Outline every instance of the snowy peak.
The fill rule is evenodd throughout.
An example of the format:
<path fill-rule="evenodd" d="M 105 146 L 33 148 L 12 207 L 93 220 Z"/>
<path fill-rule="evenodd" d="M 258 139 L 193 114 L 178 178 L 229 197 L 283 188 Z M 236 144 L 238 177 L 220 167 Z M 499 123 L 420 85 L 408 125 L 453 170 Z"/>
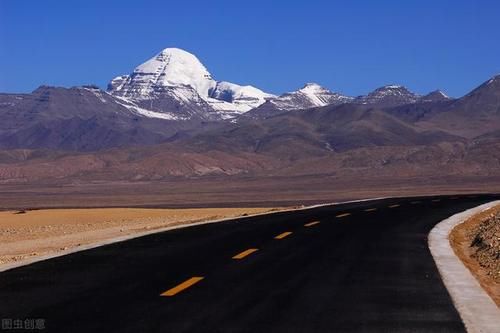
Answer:
<path fill-rule="evenodd" d="M 261 90 L 252 86 L 242 86 L 228 82 L 223 81 L 217 82 L 214 87 L 210 89 L 207 101 L 214 109 L 223 112 L 223 118 L 230 118 L 242 113 L 246 112 L 259 106 L 265 102 L 268 98 L 272 98 L 276 96 L 264 92 Z"/>
<path fill-rule="evenodd" d="M 209 95 L 210 97 L 232 103 L 233 102 L 239 100 L 263 100 L 267 98 L 273 97 L 273 95 L 265 93 L 259 89 L 252 86 L 242 86 L 228 82 L 222 81 L 221 82 L 217 82 L 216 86 L 211 90 Z"/>
<path fill-rule="evenodd" d="M 393 106 L 414 103 L 418 100 L 419 96 L 414 93 L 410 91 L 405 87 L 400 85 L 386 85 L 377 89 L 365 96 L 357 97 L 356 102 L 363 104 L 377 104 L 385 106 Z"/>
<path fill-rule="evenodd" d="M 135 68 L 131 75 L 120 76 L 112 80 L 109 87 L 112 93 L 117 94 L 123 97 L 129 97 L 138 99 L 142 98 L 146 98 L 159 87 L 177 87 L 188 86 L 192 88 L 202 97 L 208 97 L 209 90 L 216 84 L 208 71 L 202 63 L 192 54 L 183 50 L 175 48 L 166 48 L 149 60 Z"/>
<path fill-rule="evenodd" d="M 193 54 L 177 48 L 167 48 L 162 51 L 153 58 L 137 67 L 133 72 L 141 74 L 144 73 L 151 75 L 152 83 L 165 87 L 189 86 L 195 89 L 201 97 L 208 97 L 209 90 L 215 83 L 210 74 L 203 64 Z"/>
<path fill-rule="evenodd" d="M 144 63 L 136 67 L 132 74 L 119 76 L 113 79 L 108 86 L 108 90 L 111 94 L 134 101 L 151 101 L 150 105 L 175 107 L 178 109 L 188 107 L 195 108 L 212 109 L 212 114 L 224 118 L 230 118 L 263 104 L 266 98 L 275 97 L 251 86 L 242 86 L 224 81 L 220 82 L 213 79 L 210 73 L 197 57 L 186 51 L 176 48 L 167 48 Z"/>
<path fill-rule="evenodd" d="M 302 88 L 297 91 L 306 94 L 320 94 L 326 92 L 330 92 L 329 90 L 323 87 L 316 83 L 306 83 L 303 88 Z"/>
<path fill-rule="evenodd" d="M 353 98 L 330 91 L 316 83 L 307 83 L 306 85 L 297 91 L 286 93 L 276 98 L 270 99 L 271 103 L 281 110 L 291 110 L 304 109 L 329 105 L 335 105 L 350 102 Z"/>

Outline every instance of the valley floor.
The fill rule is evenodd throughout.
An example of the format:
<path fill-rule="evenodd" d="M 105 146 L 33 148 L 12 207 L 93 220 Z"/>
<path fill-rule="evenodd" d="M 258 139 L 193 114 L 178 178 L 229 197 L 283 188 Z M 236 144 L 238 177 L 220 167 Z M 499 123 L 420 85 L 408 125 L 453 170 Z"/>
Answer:
<path fill-rule="evenodd" d="M 402 177 L 397 175 L 380 177 L 363 177 L 359 175 L 346 177 L 333 174 L 320 175 L 249 177 L 233 176 L 189 178 L 180 177 L 165 181 L 129 182 L 46 183 L 0 184 L 0 210 L 17 210 L 39 208 L 86 208 L 121 207 L 156 208 L 265 207 L 276 207 L 318 204 L 379 197 L 469 193 L 500 193 L 500 176 L 487 176 L 465 177 L 458 176 L 434 177 Z"/>

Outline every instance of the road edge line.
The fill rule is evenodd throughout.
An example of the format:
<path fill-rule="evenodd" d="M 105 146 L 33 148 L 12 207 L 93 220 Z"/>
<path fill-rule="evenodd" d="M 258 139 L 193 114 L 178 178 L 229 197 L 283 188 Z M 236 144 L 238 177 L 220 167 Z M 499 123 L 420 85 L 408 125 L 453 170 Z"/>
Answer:
<path fill-rule="evenodd" d="M 477 280 L 456 255 L 451 246 L 449 239 L 449 235 L 454 227 L 464 222 L 471 217 L 494 206 L 500 204 L 500 200 L 496 200 L 473 208 L 454 215 L 438 223 L 430 232 L 428 238 L 428 246 L 438 269 L 444 284 L 447 289 L 458 312 L 468 332 L 477 333 L 498 332 L 498 327 L 500 327 L 500 310 L 495 303 L 481 286 Z"/>

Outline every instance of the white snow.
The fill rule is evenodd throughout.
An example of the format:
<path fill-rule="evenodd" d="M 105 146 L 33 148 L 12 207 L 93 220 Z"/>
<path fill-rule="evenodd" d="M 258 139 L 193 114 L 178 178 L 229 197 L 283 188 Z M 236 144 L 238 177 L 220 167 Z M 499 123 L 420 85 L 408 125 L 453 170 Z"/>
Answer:
<path fill-rule="evenodd" d="M 239 113 L 244 113 L 263 104 L 267 99 L 275 97 L 274 95 L 266 93 L 259 89 L 249 85 L 245 86 L 242 86 L 229 82 L 222 81 L 218 82 L 207 101 L 214 109 L 219 110 L 233 111 Z"/>
<path fill-rule="evenodd" d="M 161 113 L 148 110 L 135 106 L 125 106 L 128 108 L 133 111 L 143 116 L 151 118 L 157 118 L 167 120 L 187 120 L 186 118 L 177 116 L 171 113 Z"/>
<path fill-rule="evenodd" d="M 176 48 L 166 48 L 149 60 L 135 68 L 134 72 L 130 75 L 118 76 L 110 82 L 111 93 L 132 100 L 148 100 L 159 87 L 166 88 L 175 99 L 182 104 L 196 103 L 200 105 L 200 99 L 208 104 L 221 115 L 228 113 L 223 117 L 231 117 L 235 114 L 244 113 L 264 103 L 266 99 L 274 96 L 251 86 L 243 86 L 223 81 L 219 82 L 214 80 L 204 65 L 192 53 Z M 229 96 L 229 100 L 224 100 Z"/>
<path fill-rule="evenodd" d="M 187 120 L 186 118 L 178 116 L 172 113 L 166 113 L 168 112 L 163 113 L 151 111 L 140 107 L 136 105 L 132 102 L 129 99 L 117 96 L 112 96 L 115 98 L 115 102 L 125 107 L 134 113 L 139 114 L 137 115 L 144 116 L 150 118 L 155 118 L 167 120 Z"/>
<path fill-rule="evenodd" d="M 352 100 L 353 98 L 336 93 L 335 93 L 323 87 L 316 83 L 308 83 L 302 88 L 293 92 L 286 93 L 278 97 L 269 99 L 277 108 L 284 110 L 291 110 L 304 109 L 342 103 Z"/>
<path fill-rule="evenodd" d="M 438 90 L 437 93 L 438 93 L 443 97 L 447 99 L 450 99 L 450 97 L 440 90 Z"/>
<path fill-rule="evenodd" d="M 311 102 L 313 104 L 316 106 L 324 106 L 328 104 L 328 103 L 322 96 L 326 94 L 331 94 L 331 92 L 326 89 L 315 83 L 308 83 L 301 89 L 297 92 L 306 96 Z"/>
<path fill-rule="evenodd" d="M 166 87 L 176 87 L 185 85 L 190 86 L 196 90 L 201 97 L 208 97 L 209 90 L 216 84 L 207 69 L 203 65 L 193 54 L 177 48 L 166 48 L 154 57 L 139 66 L 134 70 L 134 74 L 140 74 L 146 76 L 149 84 L 155 84 Z"/>
<path fill-rule="evenodd" d="M 113 88 L 113 90 L 118 91 L 120 91 L 123 87 L 123 86 L 129 77 L 129 75 L 123 75 L 113 78 L 110 84 Z"/>

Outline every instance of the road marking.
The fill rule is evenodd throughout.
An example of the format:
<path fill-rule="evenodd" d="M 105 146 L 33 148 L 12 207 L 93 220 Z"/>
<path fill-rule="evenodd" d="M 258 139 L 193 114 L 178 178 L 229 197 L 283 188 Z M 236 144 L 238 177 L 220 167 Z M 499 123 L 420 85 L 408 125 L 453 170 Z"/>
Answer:
<path fill-rule="evenodd" d="M 344 217 L 349 216 L 352 214 L 350 213 L 345 213 L 337 215 L 336 214 L 336 218 L 340 218 Z"/>
<path fill-rule="evenodd" d="M 175 287 L 168 290 L 159 295 L 164 296 L 171 297 L 188 288 L 195 284 L 204 279 L 204 277 L 193 277 L 183 282 Z"/>
<path fill-rule="evenodd" d="M 439 202 L 442 200 L 438 199 L 434 199 L 434 200 L 431 201 L 433 202 Z"/>
<path fill-rule="evenodd" d="M 279 240 L 284 238 L 292 234 L 292 232 L 284 232 L 274 237 L 275 239 Z"/>
<path fill-rule="evenodd" d="M 250 248 L 232 257 L 232 259 L 242 259 L 251 254 L 259 250 L 255 248 Z"/>
<path fill-rule="evenodd" d="M 378 209 L 376 208 L 371 208 L 363 210 L 366 212 L 370 212 L 375 211 Z"/>
<path fill-rule="evenodd" d="M 422 202 L 420 201 L 412 201 L 411 204 L 419 204 Z"/>
<path fill-rule="evenodd" d="M 388 206 L 390 208 L 395 208 L 400 207 L 400 204 L 396 204 Z"/>
<path fill-rule="evenodd" d="M 316 221 L 312 222 L 304 224 L 305 227 L 310 227 L 316 225 L 320 223 L 320 221 Z"/>

